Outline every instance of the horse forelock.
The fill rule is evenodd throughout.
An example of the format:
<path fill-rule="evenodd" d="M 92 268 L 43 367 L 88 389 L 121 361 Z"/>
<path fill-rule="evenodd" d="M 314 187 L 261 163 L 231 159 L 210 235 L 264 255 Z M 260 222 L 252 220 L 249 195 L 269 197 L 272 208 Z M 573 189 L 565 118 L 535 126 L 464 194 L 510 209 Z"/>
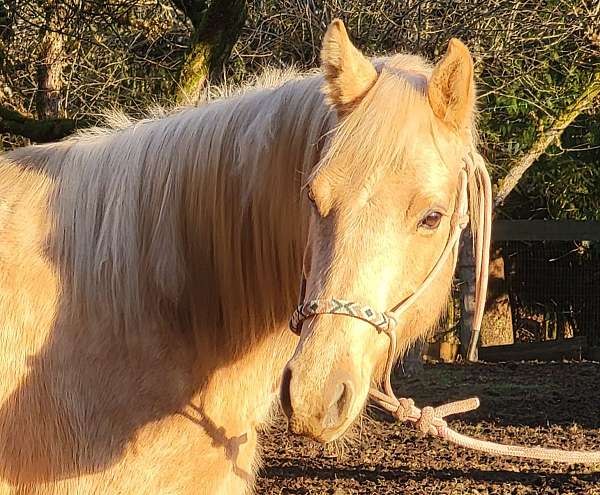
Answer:
<path fill-rule="evenodd" d="M 328 146 L 317 168 L 315 168 L 309 180 L 324 171 L 335 176 L 344 175 L 357 182 L 363 181 L 370 177 L 401 170 L 407 162 L 406 154 L 411 147 L 428 144 L 438 149 L 443 160 L 444 156 L 439 147 L 440 139 L 451 132 L 442 125 L 434 115 L 428 102 L 427 89 L 432 70 L 431 65 L 419 56 L 400 54 L 393 57 L 373 60 L 378 72 L 377 81 L 363 99 L 347 117 L 341 120 L 335 131 L 328 136 Z M 457 164 L 442 161 L 450 170 L 455 171 Z"/>

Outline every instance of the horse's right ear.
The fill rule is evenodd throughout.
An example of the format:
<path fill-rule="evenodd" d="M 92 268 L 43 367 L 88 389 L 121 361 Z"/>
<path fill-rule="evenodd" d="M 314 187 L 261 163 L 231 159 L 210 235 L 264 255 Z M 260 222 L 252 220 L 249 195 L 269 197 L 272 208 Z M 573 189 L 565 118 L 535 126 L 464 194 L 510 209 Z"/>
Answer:
<path fill-rule="evenodd" d="M 434 68 L 428 88 L 428 98 L 433 111 L 437 117 L 457 130 L 470 125 L 475 103 L 475 89 L 473 75 L 473 60 L 467 47 L 457 39 L 450 39 L 446 53 L 440 62 Z"/>
<path fill-rule="evenodd" d="M 324 36 L 321 52 L 321 64 L 325 79 L 323 91 L 329 103 L 335 107 L 339 115 L 344 115 L 352 111 L 372 86 L 377 78 L 377 73 L 372 63 L 351 43 L 342 20 L 335 19 L 329 26 Z"/>

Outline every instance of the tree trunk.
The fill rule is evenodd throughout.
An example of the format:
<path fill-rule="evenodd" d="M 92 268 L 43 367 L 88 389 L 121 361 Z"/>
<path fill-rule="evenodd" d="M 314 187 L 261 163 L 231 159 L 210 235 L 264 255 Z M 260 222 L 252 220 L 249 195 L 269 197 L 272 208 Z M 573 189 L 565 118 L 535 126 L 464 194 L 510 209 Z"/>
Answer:
<path fill-rule="evenodd" d="M 239 36 L 247 15 L 245 0 L 213 0 L 207 8 L 205 1 L 197 0 L 177 0 L 176 4 L 190 19 L 194 28 L 191 41 L 191 45 L 182 67 L 178 83 L 177 95 L 177 101 L 183 104 L 196 101 L 204 84 L 208 80 L 217 81 L 221 79 L 223 68 Z"/>
<path fill-rule="evenodd" d="M 60 14 L 62 10 L 54 1 L 50 1 L 47 6 L 48 12 L 46 18 L 46 29 L 42 37 L 37 70 L 37 82 L 36 105 L 38 116 L 43 119 L 50 118 L 57 118 L 62 116 L 61 105 L 61 92 L 63 84 L 62 78 L 65 59 L 64 52 L 64 42 L 63 35 L 57 32 L 60 28 Z"/>
<path fill-rule="evenodd" d="M 499 181 L 499 188 L 496 195 L 495 204 L 497 206 L 503 204 L 507 196 L 516 186 L 523 175 L 554 141 L 559 140 L 565 129 L 584 111 L 589 107 L 600 93 L 600 71 L 595 72 L 589 85 L 576 101 L 565 109 L 554 121 L 550 128 L 542 132 L 527 153 L 520 157 L 510 169 L 505 178 Z"/>
<path fill-rule="evenodd" d="M 506 283 L 504 261 L 501 250 L 497 248 L 492 254 L 490 263 L 489 282 L 486 305 L 486 309 L 482 323 L 480 339 L 482 347 L 489 346 L 513 344 L 513 334 L 512 315 L 509 297 Z"/>

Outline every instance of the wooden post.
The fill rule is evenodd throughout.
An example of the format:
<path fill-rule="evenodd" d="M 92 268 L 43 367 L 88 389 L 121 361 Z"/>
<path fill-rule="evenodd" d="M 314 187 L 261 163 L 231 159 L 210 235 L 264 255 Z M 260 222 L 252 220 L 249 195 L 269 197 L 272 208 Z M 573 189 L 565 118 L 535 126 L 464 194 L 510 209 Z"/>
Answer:
<path fill-rule="evenodd" d="M 461 315 L 460 333 L 461 349 L 461 356 L 467 361 L 477 362 L 478 358 L 477 344 L 469 351 L 470 345 L 472 338 L 472 329 L 475 306 L 475 294 L 476 290 L 475 277 L 475 263 L 473 253 L 473 243 L 471 231 L 468 227 L 463 233 L 460 244 L 458 266 L 458 274 L 460 282 L 459 291 L 460 295 Z"/>
<path fill-rule="evenodd" d="M 488 293 L 487 294 L 486 309 L 482 323 L 480 338 L 480 344 L 481 348 L 486 346 L 514 344 L 512 314 L 506 281 L 504 261 L 500 247 L 492 250 L 489 271 Z"/>

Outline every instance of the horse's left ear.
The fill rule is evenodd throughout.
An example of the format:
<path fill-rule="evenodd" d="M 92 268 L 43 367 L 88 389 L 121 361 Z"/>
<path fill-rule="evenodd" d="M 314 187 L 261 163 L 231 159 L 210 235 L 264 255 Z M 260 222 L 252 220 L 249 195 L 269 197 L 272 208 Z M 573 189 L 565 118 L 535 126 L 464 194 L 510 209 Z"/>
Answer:
<path fill-rule="evenodd" d="M 321 52 L 321 64 L 325 79 L 323 91 L 328 100 L 337 110 L 339 115 L 344 115 L 352 111 L 372 86 L 377 78 L 377 71 L 371 62 L 351 43 L 342 20 L 336 19 L 329 26 L 324 36 Z"/>
<path fill-rule="evenodd" d="M 471 116 L 474 109 L 475 99 L 475 90 L 473 74 L 473 60 L 467 47 L 460 41 L 453 38 L 449 43 L 446 53 L 434 69 L 428 87 L 428 99 L 435 115 L 455 129 L 459 130 L 470 125 Z"/>

